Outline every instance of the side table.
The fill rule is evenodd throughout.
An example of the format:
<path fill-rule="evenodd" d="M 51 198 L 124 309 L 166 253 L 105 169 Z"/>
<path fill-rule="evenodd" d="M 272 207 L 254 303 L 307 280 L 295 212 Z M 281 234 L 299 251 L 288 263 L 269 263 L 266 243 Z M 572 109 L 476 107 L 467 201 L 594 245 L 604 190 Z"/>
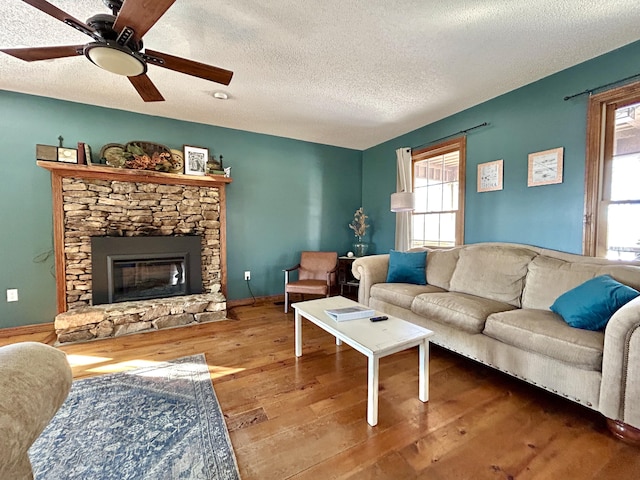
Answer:
<path fill-rule="evenodd" d="M 355 279 L 352 273 L 351 269 L 353 262 L 357 257 L 340 256 L 338 259 L 338 284 L 340 287 L 340 295 L 344 295 L 344 287 L 347 286 L 350 292 L 352 287 L 359 287 L 359 281 Z"/>

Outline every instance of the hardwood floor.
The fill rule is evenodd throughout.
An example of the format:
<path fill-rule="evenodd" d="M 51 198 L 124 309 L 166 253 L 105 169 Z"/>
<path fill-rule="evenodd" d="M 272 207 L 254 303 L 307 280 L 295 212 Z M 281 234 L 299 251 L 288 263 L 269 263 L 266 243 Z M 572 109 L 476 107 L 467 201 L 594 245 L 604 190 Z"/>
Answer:
<path fill-rule="evenodd" d="M 430 365 L 430 401 L 424 405 L 418 399 L 418 354 L 415 348 L 380 360 L 379 425 L 371 428 L 366 421 L 367 359 L 346 345 L 337 347 L 332 336 L 303 320 L 303 357 L 294 357 L 293 314 L 284 315 L 281 304 L 234 307 L 229 313 L 233 320 L 59 347 L 69 355 L 75 379 L 135 367 L 150 361 L 166 360 L 203 352 L 208 360 L 214 387 L 225 416 L 243 479 L 523 479 L 634 479 L 640 477 L 640 450 L 611 438 L 601 415 L 442 349 L 432 346 Z M 36 331 L 28 336 L 0 337 L 0 344 L 31 340 L 53 343 L 53 335 Z"/>

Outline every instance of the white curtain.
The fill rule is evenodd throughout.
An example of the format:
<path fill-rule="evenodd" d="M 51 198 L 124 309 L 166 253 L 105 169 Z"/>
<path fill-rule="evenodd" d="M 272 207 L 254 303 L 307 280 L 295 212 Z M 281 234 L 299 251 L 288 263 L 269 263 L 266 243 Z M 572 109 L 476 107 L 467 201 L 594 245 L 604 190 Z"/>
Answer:
<path fill-rule="evenodd" d="M 396 192 L 412 192 L 411 159 L 411 149 L 407 147 L 396 149 L 397 163 L 397 173 Z M 395 250 L 400 251 L 407 251 L 410 247 L 412 232 L 412 219 L 411 212 L 396 212 Z"/>

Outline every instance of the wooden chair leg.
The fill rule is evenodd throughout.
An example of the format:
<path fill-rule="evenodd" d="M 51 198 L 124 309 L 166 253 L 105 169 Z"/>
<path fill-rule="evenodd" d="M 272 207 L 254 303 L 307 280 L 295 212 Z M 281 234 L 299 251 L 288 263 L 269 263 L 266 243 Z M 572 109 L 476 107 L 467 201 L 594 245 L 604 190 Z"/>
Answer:
<path fill-rule="evenodd" d="M 289 297 L 288 291 L 287 293 L 285 290 L 284 303 L 284 313 L 288 313 Z"/>

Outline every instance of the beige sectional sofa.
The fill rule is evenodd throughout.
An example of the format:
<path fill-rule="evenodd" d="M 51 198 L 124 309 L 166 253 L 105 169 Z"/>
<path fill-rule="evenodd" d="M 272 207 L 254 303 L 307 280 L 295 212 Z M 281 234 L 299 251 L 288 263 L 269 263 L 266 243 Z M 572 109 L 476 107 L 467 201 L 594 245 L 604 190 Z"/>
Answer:
<path fill-rule="evenodd" d="M 554 251 L 526 245 L 499 243 L 481 243 L 447 249 L 427 250 L 426 285 L 386 283 L 389 254 L 368 256 L 356 259 L 352 267 L 353 275 L 360 280 L 359 301 L 378 310 L 424 326 L 434 331 L 433 343 L 495 368 L 602 413 L 613 433 L 629 441 L 640 441 L 640 296 L 616 311 L 603 332 L 573 328 L 549 308 L 558 296 L 594 277 L 605 274 L 630 287 L 640 291 L 640 265 L 624 265 L 617 262 Z"/>

